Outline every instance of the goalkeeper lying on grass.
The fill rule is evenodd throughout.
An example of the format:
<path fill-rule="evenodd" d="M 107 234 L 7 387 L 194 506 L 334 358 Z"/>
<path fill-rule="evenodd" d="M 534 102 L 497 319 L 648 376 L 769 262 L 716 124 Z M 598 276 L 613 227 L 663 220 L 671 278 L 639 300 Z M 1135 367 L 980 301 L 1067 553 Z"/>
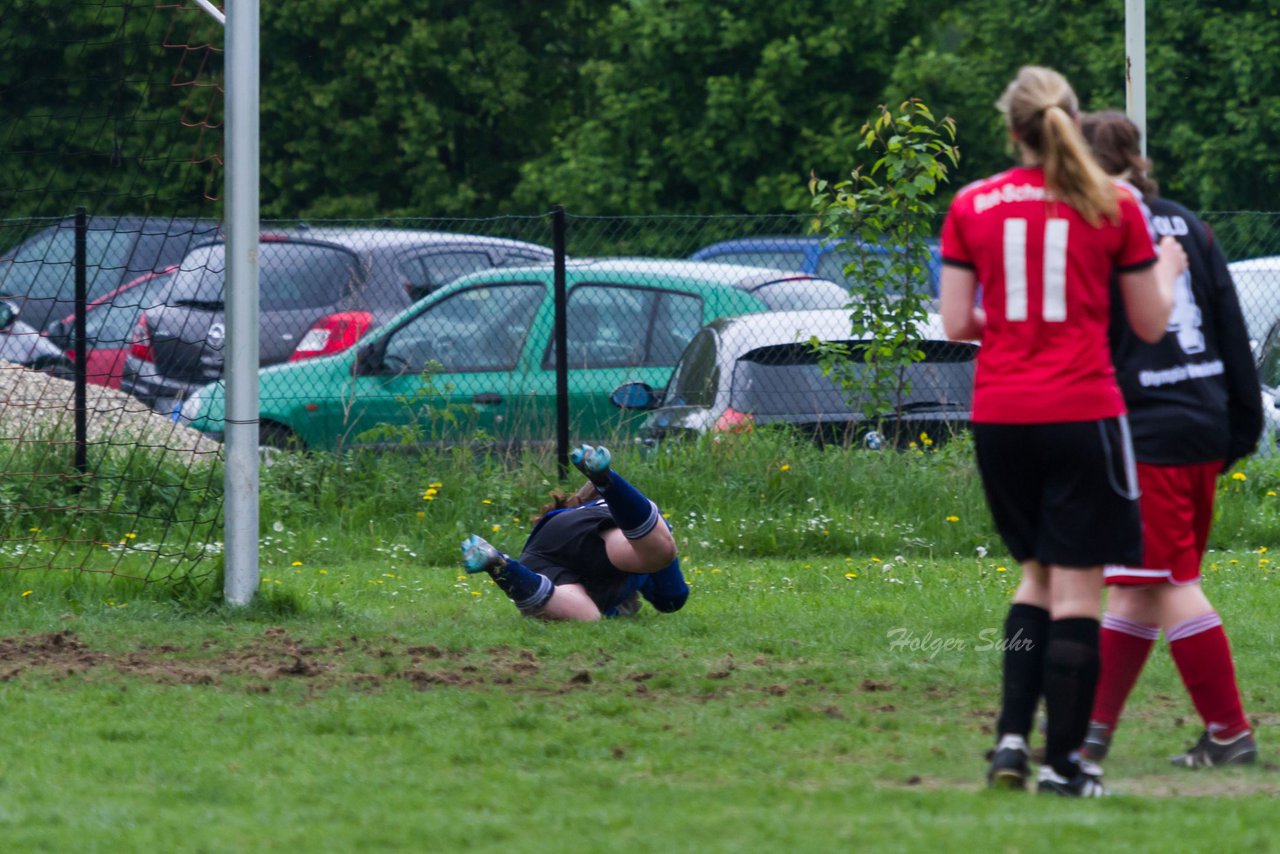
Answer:
<path fill-rule="evenodd" d="M 487 572 L 525 616 L 562 620 L 597 620 L 604 616 L 632 616 L 641 606 L 640 595 L 661 612 L 674 612 L 683 606 L 690 591 L 680 570 L 674 538 L 656 505 L 610 468 L 610 454 L 606 448 L 583 445 L 571 452 L 570 459 L 589 481 L 572 496 L 555 495 L 555 501 L 536 520 L 518 561 L 508 557 L 474 533 L 462 545 L 464 567 L 470 573 Z"/>

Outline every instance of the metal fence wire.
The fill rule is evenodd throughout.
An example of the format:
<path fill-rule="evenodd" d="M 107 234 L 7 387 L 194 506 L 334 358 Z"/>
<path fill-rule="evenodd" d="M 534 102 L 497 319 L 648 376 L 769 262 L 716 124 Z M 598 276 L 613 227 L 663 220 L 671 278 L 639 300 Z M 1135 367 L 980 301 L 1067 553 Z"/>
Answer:
<path fill-rule="evenodd" d="M 488 447 L 554 442 L 559 408 L 567 407 L 572 440 L 667 442 L 708 433 L 778 425 L 820 442 L 855 447 L 940 443 L 967 421 L 975 347 L 945 341 L 936 314 L 914 324 L 923 358 L 888 370 L 868 365 L 868 343 L 851 332 L 851 284 L 861 280 L 920 295 L 926 309 L 936 309 L 938 262 L 935 244 L 905 280 L 892 277 L 893 249 L 828 241 L 809 233 L 810 217 L 775 216 L 564 218 L 566 396 L 557 395 L 555 234 L 551 215 L 482 219 L 265 223 L 260 237 L 260 435 L 263 446 L 296 451 L 374 450 L 473 443 Z M 4 438 L 0 498 L 6 566 L 67 564 L 151 579 L 183 575 L 217 543 L 225 355 L 225 245 L 219 224 L 212 220 L 89 216 L 83 230 L 84 347 L 77 346 L 75 219 L 0 222 L 7 249 L 1 262 L 0 431 Z M 1205 217 L 1229 257 L 1239 294 L 1259 348 L 1280 314 L 1280 257 L 1268 255 L 1276 223 L 1272 214 L 1210 214 Z M 75 515 L 76 527 L 51 544 L 36 521 L 60 506 Z M 814 346 L 815 341 L 837 344 L 835 370 Z"/>

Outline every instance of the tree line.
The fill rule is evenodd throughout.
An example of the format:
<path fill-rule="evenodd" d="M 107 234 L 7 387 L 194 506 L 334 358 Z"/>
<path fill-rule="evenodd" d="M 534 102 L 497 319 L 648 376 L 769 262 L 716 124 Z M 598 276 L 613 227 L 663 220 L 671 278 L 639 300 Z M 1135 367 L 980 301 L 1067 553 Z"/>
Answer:
<path fill-rule="evenodd" d="M 962 157 L 949 191 L 1012 162 L 994 100 L 1021 63 L 1047 64 L 1069 76 L 1086 109 L 1124 108 L 1124 2 L 984 0 L 737 0 L 718 4 L 652 0 L 464 0 L 309 0 L 261 5 L 261 159 L 262 215 L 281 218 L 458 217 L 540 212 L 559 202 L 576 213 L 607 215 L 771 213 L 808 210 L 808 177 L 845 178 L 857 157 L 858 129 L 881 105 L 919 97 L 937 114 L 955 117 Z M 64 214 L 77 203 L 108 212 L 208 212 L 221 187 L 223 32 L 189 0 L 16 0 L 0 22 L 0 68 L 0 218 Z M 1149 150 L 1165 193 L 1197 209 L 1270 210 L 1280 190 L 1280 164 L 1272 143 L 1280 96 L 1273 45 L 1280 44 L 1280 3 L 1191 0 L 1178 4 L 1147 3 Z"/>

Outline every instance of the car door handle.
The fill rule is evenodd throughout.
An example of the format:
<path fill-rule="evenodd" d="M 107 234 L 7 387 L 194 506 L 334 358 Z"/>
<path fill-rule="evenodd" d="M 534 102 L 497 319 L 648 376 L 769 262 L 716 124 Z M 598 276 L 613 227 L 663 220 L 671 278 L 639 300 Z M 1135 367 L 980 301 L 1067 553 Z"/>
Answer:
<path fill-rule="evenodd" d="M 473 396 L 473 403 L 479 405 L 498 405 L 503 403 L 504 399 L 502 395 L 497 393 L 482 393 Z"/>

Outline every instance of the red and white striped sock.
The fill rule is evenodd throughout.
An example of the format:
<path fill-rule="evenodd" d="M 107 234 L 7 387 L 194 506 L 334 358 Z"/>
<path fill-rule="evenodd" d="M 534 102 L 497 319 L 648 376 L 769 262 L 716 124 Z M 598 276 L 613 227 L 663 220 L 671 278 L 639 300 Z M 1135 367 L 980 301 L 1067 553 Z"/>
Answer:
<path fill-rule="evenodd" d="M 1244 713 L 1228 640 L 1218 614 L 1212 611 L 1173 626 L 1166 633 L 1171 654 L 1189 694 L 1209 733 L 1217 739 L 1228 741 L 1250 729 Z"/>
<path fill-rule="evenodd" d="M 1159 626 L 1142 624 L 1109 612 L 1102 617 L 1100 636 L 1101 669 L 1091 717 L 1092 721 L 1103 724 L 1110 730 L 1115 729 L 1124 706 L 1143 668 L 1159 634 Z"/>

